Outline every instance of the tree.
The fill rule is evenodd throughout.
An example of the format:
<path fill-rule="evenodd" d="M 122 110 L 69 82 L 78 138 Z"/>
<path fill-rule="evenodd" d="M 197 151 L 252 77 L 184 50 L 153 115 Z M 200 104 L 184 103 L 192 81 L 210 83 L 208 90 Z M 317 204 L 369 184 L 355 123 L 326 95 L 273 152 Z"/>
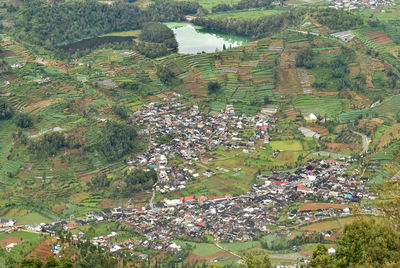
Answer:
<path fill-rule="evenodd" d="M 264 99 L 264 105 L 270 104 L 271 102 L 271 101 L 268 96 L 265 96 Z"/>
<path fill-rule="evenodd" d="M 67 258 L 63 257 L 62 257 L 59 262 L 59 268 L 73 268 L 73 264 L 71 260 Z"/>
<path fill-rule="evenodd" d="M 38 139 L 40 140 L 35 140 L 31 141 L 28 148 L 31 152 L 36 154 L 39 157 L 43 157 L 52 156 L 56 155 L 59 150 L 67 145 L 64 135 L 61 133 L 55 132 L 51 132 L 53 133 L 47 133 Z"/>
<path fill-rule="evenodd" d="M 309 267 L 318 268 L 328 268 L 333 267 L 332 264 L 332 258 L 328 253 L 328 249 L 323 245 L 320 244 L 314 249 L 313 253 L 312 258 L 309 264 L 311 266 Z"/>
<path fill-rule="evenodd" d="M 123 120 L 124 120 L 128 119 L 129 115 L 128 112 L 129 112 L 125 107 L 117 105 L 115 105 L 112 107 L 112 111 L 117 115 Z"/>
<path fill-rule="evenodd" d="M 15 122 L 18 127 L 25 128 L 31 128 L 33 125 L 33 117 L 31 115 L 24 113 L 20 113 L 19 115 L 18 113 L 15 119 Z"/>
<path fill-rule="evenodd" d="M 238 267 L 243 268 L 271 268 L 273 267 L 270 261 L 270 259 L 268 255 L 266 255 L 264 256 L 262 261 L 255 258 L 253 253 L 252 252 L 248 252 L 243 259 L 243 264 L 242 264 Z"/>
<path fill-rule="evenodd" d="M 11 105 L 6 99 L 0 98 L 0 120 L 6 120 L 12 117 L 13 113 L 13 110 Z"/>
<path fill-rule="evenodd" d="M 317 246 L 313 253 L 313 256 L 310 262 L 311 267 L 345 268 L 350 267 L 399 267 L 400 263 L 400 232 L 396 230 L 397 226 L 385 218 L 380 220 L 360 218 L 345 226 L 344 233 L 338 240 L 338 247 L 335 255 L 330 256 L 327 252 L 327 249 L 322 245 Z"/>
<path fill-rule="evenodd" d="M 309 47 L 308 47 L 298 51 L 296 57 L 296 65 L 297 67 L 301 67 L 312 68 L 313 66 L 313 61 L 312 63 L 313 57 L 313 52 L 311 48 Z"/>
<path fill-rule="evenodd" d="M 122 124 L 117 122 L 111 121 L 107 121 L 106 125 L 102 129 L 102 133 L 101 137 L 95 147 L 98 151 L 102 152 L 105 157 L 109 160 L 115 160 L 119 159 L 123 156 L 134 151 L 137 133 L 134 127 L 130 125 Z"/>
<path fill-rule="evenodd" d="M 44 265 L 43 264 L 39 259 L 29 258 L 30 259 L 25 259 L 20 263 L 19 267 L 22 268 L 40 268 Z"/>
<path fill-rule="evenodd" d="M 335 256 L 337 267 L 352 267 L 356 266 L 361 267 L 383 267 L 388 264 L 398 264 L 394 267 L 400 266 L 400 233 L 394 229 L 394 226 L 388 221 L 384 219 L 378 221 L 374 220 L 359 219 L 354 221 L 349 225 L 346 224 L 343 235 L 338 242 L 339 246 Z"/>
<path fill-rule="evenodd" d="M 210 93 L 218 93 L 218 91 L 219 91 L 221 87 L 219 83 L 215 81 L 210 81 L 208 84 L 208 89 Z"/>
<path fill-rule="evenodd" d="M 167 85 L 171 84 L 172 79 L 175 78 L 175 73 L 171 71 L 171 69 L 166 66 L 160 66 L 158 67 L 157 68 L 157 75 L 162 83 L 166 84 Z"/>
<path fill-rule="evenodd" d="M 46 262 L 43 267 L 44 268 L 58 268 L 59 266 L 59 264 L 57 260 L 52 256 L 48 257 Z"/>

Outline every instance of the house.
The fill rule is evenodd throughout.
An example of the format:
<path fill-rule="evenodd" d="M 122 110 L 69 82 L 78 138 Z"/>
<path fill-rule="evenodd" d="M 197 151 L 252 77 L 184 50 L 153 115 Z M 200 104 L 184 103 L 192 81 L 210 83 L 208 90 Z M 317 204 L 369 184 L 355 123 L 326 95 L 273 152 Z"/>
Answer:
<path fill-rule="evenodd" d="M 65 226 L 63 227 L 65 231 L 67 231 L 72 230 L 76 228 L 74 225 L 70 224 L 65 224 L 67 225 L 63 225 Z"/>
<path fill-rule="evenodd" d="M 10 227 L 14 226 L 14 225 L 16 221 L 11 219 L 0 219 L 0 227 Z"/>
<path fill-rule="evenodd" d="M 309 193 L 313 193 L 313 190 L 310 188 L 302 186 L 297 186 L 297 192 Z"/>
<path fill-rule="evenodd" d="M 175 199 L 171 200 L 165 199 L 164 202 L 167 207 L 177 206 L 178 205 L 182 204 L 182 201 L 179 199 Z"/>
<path fill-rule="evenodd" d="M 185 197 L 180 197 L 180 201 L 183 202 L 187 202 L 195 200 L 194 197 L 195 196 L 189 196 Z"/>

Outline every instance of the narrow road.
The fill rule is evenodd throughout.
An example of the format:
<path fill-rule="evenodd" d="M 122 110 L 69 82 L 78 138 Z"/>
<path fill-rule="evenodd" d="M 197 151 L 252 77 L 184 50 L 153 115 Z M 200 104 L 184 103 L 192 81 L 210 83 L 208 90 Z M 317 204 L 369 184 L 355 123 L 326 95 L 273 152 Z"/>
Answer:
<path fill-rule="evenodd" d="M 154 201 L 156 194 L 156 192 L 155 187 L 156 187 L 158 182 L 157 182 L 153 185 L 152 190 L 152 196 L 149 203 L 150 208 L 153 209 L 154 207 Z"/>
<path fill-rule="evenodd" d="M 369 143 L 370 143 L 368 137 L 364 134 L 354 131 L 351 131 L 354 133 L 362 137 L 363 141 L 364 151 L 364 153 L 368 153 Z"/>
<path fill-rule="evenodd" d="M 219 241 L 216 241 L 215 244 L 216 247 L 220 248 L 220 249 L 225 251 L 229 253 L 234 256 L 239 257 L 237 258 L 243 259 L 243 257 L 236 253 L 225 248 L 219 244 Z"/>

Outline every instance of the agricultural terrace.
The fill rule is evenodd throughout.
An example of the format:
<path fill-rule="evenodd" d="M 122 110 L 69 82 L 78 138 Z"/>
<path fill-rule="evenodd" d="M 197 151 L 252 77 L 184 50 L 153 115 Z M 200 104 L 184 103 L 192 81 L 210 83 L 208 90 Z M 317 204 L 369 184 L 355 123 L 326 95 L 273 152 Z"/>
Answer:
<path fill-rule="evenodd" d="M 258 41 L 252 42 L 244 46 L 213 54 L 181 55 L 173 58 L 169 57 L 165 64 L 172 65 L 172 70 L 176 70 L 176 74 L 182 78 L 183 84 L 177 88 L 184 90 L 188 90 L 193 96 L 203 100 L 207 96 L 209 102 L 213 104 L 216 100 L 219 105 L 212 105 L 210 109 L 214 110 L 224 106 L 227 102 L 231 103 L 233 102 L 238 113 L 254 113 L 254 106 L 264 105 L 263 101 L 264 97 L 269 97 L 273 99 L 272 89 L 275 88 L 274 69 L 274 61 L 279 57 L 279 53 L 269 50 L 269 39 L 263 39 Z M 209 94 L 207 87 L 209 81 L 216 81 L 222 89 L 215 93 Z"/>
<path fill-rule="evenodd" d="M 251 19 L 257 19 L 261 17 L 274 15 L 279 14 L 285 11 L 285 9 L 280 9 L 274 8 L 276 9 L 272 9 L 264 10 L 263 9 L 257 10 L 250 10 L 252 11 L 245 10 L 229 11 L 230 12 L 213 13 L 205 16 L 208 18 L 216 19 L 219 18 L 230 18 Z"/>

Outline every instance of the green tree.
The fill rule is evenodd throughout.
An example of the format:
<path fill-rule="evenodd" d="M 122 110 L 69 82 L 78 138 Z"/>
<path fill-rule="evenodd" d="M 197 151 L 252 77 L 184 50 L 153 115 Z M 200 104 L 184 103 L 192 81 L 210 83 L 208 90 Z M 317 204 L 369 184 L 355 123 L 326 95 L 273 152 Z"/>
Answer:
<path fill-rule="evenodd" d="M 6 99 L 0 98 L 0 120 L 5 120 L 11 118 L 13 114 L 13 110 L 11 105 Z"/>
<path fill-rule="evenodd" d="M 313 52 L 311 48 L 309 47 L 308 47 L 298 51 L 296 57 L 296 65 L 297 67 L 301 67 L 312 68 L 313 66 Z"/>
<path fill-rule="evenodd" d="M 243 268 L 271 268 L 273 267 L 271 263 L 270 259 L 268 255 L 263 256 L 263 260 L 256 259 L 253 253 L 252 252 L 248 252 L 243 259 L 243 264 L 242 264 L 238 267 Z"/>
<path fill-rule="evenodd" d="M 62 257 L 59 262 L 59 268 L 73 268 L 73 264 L 71 260 L 67 258 L 63 257 Z"/>
<path fill-rule="evenodd" d="M 31 115 L 24 113 L 20 113 L 19 115 L 18 113 L 15 119 L 15 122 L 18 127 L 25 128 L 31 128 L 33 125 L 33 119 Z"/>
<path fill-rule="evenodd" d="M 208 89 L 210 93 L 218 93 L 221 87 L 219 83 L 215 81 L 210 81 L 208 84 Z"/>
<path fill-rule="evenodd" d="M 363 267 L 382 267 L 390 263 L 395 263 L 400 266 L 400 233 L 394 229 L 393 225 L 385 219 L 379 221 L 362 219 L 353 221 L 350 225 L 345 226 L 344 234 L 338 241 L 339 246 L 335 257 L 338 267 L 349 267 L 354 266 Z"/>
<path fill-rule="evenodd" d="M 30 258 L 26 259 L 25 259 L 20 263 L 19 267 L 22 268 L 41 268 L 43 267 L 43 263 L 38 259 Z"/>
<path fill-rule="evenodd" d="M 328 253 L 328 249 L 323 245 L 319 244 L 314 250 L 313 253 L 312 258 L 309 263 L 310 267 L 317 268 L 329 268 L 334 267 L 332 263 L 332 258 Z"/>
<path fill-rule="evenodd" d="M 43 267 L 44 268 L 54 268 L 59 267 L 59 264 L 57 260 L 52 256 L 48 257 L 46 262 Z"/>

